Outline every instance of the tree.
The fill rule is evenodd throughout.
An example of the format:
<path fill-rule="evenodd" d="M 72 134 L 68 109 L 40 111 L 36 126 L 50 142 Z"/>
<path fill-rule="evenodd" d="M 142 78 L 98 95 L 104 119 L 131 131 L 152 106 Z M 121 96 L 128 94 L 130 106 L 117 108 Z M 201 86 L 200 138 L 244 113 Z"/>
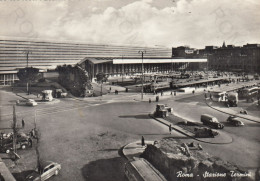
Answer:
<path fill-rule="evenodd" d="M 85 96 L 86 92 L 86 90 L 88 90 L 92 89 L 92 87 L 89 79 L 88 72 L 77 64 L 74 67 L 70 65 L 57 66 L 56 71 L 58 71 L 59 75 L 59 83 L 72 93 L 75 96 Z"/>
<path fill-rule="evenodd" d="M 17 74 L 18 77 L 20 81 L 25 82 L 33 82 L 41 78 L 41 76 L 39 72 L 39 69 L 31 67 L 25 67 L 27 68 L 19 69 L 19 70 Z"/>
<path fill-rule="evenodd" d="M 98 82 L 101 84 L 101 97 L 103 93 L 102 94 L 103 90 L 102 92 L 102 86 L 103 82 L 106 82 L 108 78 L 107 79 L 107 75 L 102 72 L 101 72 L 96 75 L 97 81 Z"/>
<path fill-rule="evenodd" d="M 102 83 L 107 81 L 107 79 L 108 79 L 106 74 L 102 72 L 101 72 L 96 75 L 97 81 L 98 82 Z"/>

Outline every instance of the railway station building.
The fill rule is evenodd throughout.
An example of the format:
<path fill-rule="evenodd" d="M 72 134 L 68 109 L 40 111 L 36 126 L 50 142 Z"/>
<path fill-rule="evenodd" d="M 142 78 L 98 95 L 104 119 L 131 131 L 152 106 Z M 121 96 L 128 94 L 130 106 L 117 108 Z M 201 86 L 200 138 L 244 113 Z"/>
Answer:
<path fill-rule="evenodd" d="M 88 44 L 79 42 L 59 41 L 51 41 L 31 40 L 3 38 L 2 40 L 0 37 L 0 85 L 10 85 L 16 80 L 18 80 L 17 75 L 18 70 L 22 68 L 29 67 L 39 68 L 41 72 L 53 70 L 58 66 L 65 65 L 74 65 L 78 64 L 83 68 L 88 71 L 89 76 L 92 80 L 98 72 L 103 72 L 111 76 L 116 76 L 122 74 L 128 74 L 141 73 L 142 62 L 140 51 L 145 51 L 143 62 L 144 68 L 144 72 L 166 72 L 173 70 L 185 69 L 195 62 L 195 60 L 185 60 L 185 58 L 179 58 L 176 60 L 172 56 L 172 51 L 170 48 L 160 47 L 144 47 L 129 45 L 130 46 L 114 45 Z"/>
<path fill-rule="evenodd" d="M 101 72 L 105 73 L 109 76 L 134 75 L 142 73 L 142 65 L 143 67 L 143 73 L 168 73 L 173 71 L 186 70 L 192 65 L 206 64 L 207 59 L 188 59 L 158 58 L 143 58 L 138 57 L 124 58 L 95 58 L 85 58 L 79 62 L 80 66 L 88 72 L 91 79 L 94 79 L 97 74 Z"/>

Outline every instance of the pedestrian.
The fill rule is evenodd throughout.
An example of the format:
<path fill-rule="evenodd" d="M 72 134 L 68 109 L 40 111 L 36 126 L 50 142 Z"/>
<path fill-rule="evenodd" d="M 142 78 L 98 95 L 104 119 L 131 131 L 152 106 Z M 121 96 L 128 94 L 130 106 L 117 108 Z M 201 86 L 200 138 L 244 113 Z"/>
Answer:
<path fill-rule="evenodd" d="M 169 131 L 171 135 L 172 128 L 171 123 L 169 126 Z"/>
<path fill-rule="evenodd" d="M 143 136 L 142 137 L 141 142 L 142 146 L 145 146 L 145 140 Z"/>
<path fill-rule="evenodd" d="M 22 128 L 26 127 L 25 126 L 25 122 L 22 118 Z"/>
<path fill-rule="evenodd" d="M 35 138 L 35 128 L 31 130 L 31 135 L 34 139 Z"/>
<path fill-rule="evenodd" d="M 30 137 L 28 141 L 29 142 L 29 146 L 32 147 L 32 139 Z"/>
<path fill-rule="evenodd" d="M 171 91 L 171 95 L 173 95 L 172 89 Z"/>
<path fill-rule="evenodd" d="M 161 96 L 163 96 L 163 91 L 161 91 Z"/>
<path fill-rule="evenodd" d="M 174 91 L 174 96 L 176 96 L 176 91 Z"/>
<path fill-rule="evenodd" d="M 159 96 L 156 96 L 156 102 L 159 102 Z"/>
<path fill-rule="evenodd" d="M 151 98 L 149 98 L 149 103 L 151 103 Z"/>

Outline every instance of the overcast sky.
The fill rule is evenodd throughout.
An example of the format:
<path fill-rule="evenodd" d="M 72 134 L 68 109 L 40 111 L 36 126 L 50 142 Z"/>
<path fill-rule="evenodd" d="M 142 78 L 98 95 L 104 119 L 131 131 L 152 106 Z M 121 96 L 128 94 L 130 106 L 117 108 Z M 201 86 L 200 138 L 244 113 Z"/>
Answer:
<path fill-rule="evenodd" d="M 89 43 L 112 44 L 151 46 L 174 47 L 184 45 L 189 45 L 195 48 L 202 48 L 206 45 L 214 45 L 221 46 L 224 40 L 229 44 L 242 45 L 248 43 L 260 43 L 260 0 L 26 0 L 8 0 L 4 1 L 0 0 L 0 36 L 16 38 L 16 37 L 37 38 L 43 40 L 68 40 Z"/>

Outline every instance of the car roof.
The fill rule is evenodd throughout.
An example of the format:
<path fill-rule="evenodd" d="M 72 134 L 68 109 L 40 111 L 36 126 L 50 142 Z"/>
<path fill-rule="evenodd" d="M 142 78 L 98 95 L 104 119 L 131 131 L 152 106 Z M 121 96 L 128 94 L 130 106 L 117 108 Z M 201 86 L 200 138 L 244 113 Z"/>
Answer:
<path fill-rule="evenodd" d="M 230 118 L 233 120 L 235 120 L 239 121 L 238 118 L 239 117 L 234 116 Z"/>
<path fill-rule="evenodd" d="M 43 161 L 41 164 L 41 165 L 43 169 L 48 166 L 52 164 L 56 165 L 58 163 L 56 163 L 52 161 Z"/>

